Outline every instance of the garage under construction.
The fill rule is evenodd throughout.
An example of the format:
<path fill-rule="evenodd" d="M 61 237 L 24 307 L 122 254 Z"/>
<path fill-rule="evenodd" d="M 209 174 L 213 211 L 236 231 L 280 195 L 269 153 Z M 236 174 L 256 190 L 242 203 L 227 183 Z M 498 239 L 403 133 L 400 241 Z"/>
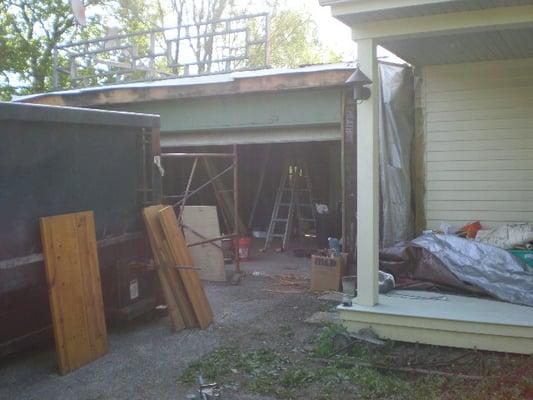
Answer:
<path fill-rule="evenodd" d="M 355 109 L 350 87 L 345 84 L 354 67 L 346 63 L 290 69 L 281 69 L 234 72 L 223 75 L 213 75 L 81 89 L 33 96 L 25 100 L 37 103 L 94 107 L 131 112 L 154 113 L 161 116 L 161 146 L 162 196 L 166 203 L 196 206 L 217 206 L 221 237 L 231 242 L 230 234 L 253 238 L 253 251 L 273 249 L 294 250 L 327 246 L 328 237 L 342 238 L 346 232 L 354 229 L 353 217 L 344 207 L 346 195 L 353 199 L 354 174 L 343 174 L 342 163 L 355 163 L 353 120 Z M 230 167 L 235 162 L 238 170 L 236 181 Z M 235 153 L 235 161 L 222 155 Z M 235 216 L 234 201 L 239 207 Z M 316 204 L 324 205 L 317 212 Z"/>

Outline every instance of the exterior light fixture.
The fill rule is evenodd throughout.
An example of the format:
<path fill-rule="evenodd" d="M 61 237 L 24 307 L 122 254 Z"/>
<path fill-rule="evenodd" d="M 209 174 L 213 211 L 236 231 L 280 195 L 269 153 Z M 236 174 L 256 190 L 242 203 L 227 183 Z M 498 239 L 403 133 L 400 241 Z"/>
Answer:
<path fill-rule="evenodd" d="M 353 73 L 346 81 L 346 85 L 347 84 L 353 85 L 354 91 L 354 100 L 359 101 L 367 100 L 371 94 L 370 88 L 365 86 L 369 85 L 373 83 L 360 69 L 358 65 L 356 69 Z"/>

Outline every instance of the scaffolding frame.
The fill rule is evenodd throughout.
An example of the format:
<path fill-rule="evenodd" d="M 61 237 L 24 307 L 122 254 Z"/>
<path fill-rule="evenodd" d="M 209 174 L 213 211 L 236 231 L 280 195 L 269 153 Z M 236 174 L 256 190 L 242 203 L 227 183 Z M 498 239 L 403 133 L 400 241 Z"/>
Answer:
<path fill-rule="evenodd" d="M 172 205 L 175 209 L 179 206 L 178 217 L 178 222 L 183 228 L 182 216 L 184 208 L 188 199 L 210 185 L 212 185 L 215 180 L 220 178 L 230 171 L 233 171 L 233 233 L 213 238 L 205 238 L 201 241 L 186 245 L 192 247 L 205 244 L 210 244 L 218 248 L 221 248 L 215 242 L 231 238 L 235 239 L 239 237 L 239 203 L 238 199 L 239 195 L 238 174 L 238 149 L 237 145 L 233 145 L 233 153 L 177 153 L 173 152 L 165 153 L 161 153 L 161 159 L 193 159 L 193 165 L 187 183 L 186 188 L 183 194 L 171 195 L 164 196 L 165 199 L 180 199 Z M 206 159 L 230 159 L 232 164 L 191 191 L 191 187 L 199 160 L 203 158 Z M 238 246 L 234 245 L 234 254 L 235 272 L 241 274 Z"/>

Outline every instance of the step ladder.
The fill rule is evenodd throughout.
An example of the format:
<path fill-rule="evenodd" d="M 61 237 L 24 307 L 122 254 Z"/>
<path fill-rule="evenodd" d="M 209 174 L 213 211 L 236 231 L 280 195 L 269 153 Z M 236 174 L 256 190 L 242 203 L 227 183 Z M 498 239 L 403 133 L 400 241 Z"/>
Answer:
<path fill-rule="evenodd" d="M 311 182 L 306 163 L 302 161 L 298 162 L 287 162 L 283 170 L 275 201 L 263 251 L 269 248 L 272 242 L 273 238 L 282 238 L 282 250 L 286 250 L 291 235 L 294 218 L 296 218 L 298 223 L 298 232 L 300 237 L 304 237 L 305 233 L 309 231 L 316 232 L 316 209 L 313 202 Z"/>

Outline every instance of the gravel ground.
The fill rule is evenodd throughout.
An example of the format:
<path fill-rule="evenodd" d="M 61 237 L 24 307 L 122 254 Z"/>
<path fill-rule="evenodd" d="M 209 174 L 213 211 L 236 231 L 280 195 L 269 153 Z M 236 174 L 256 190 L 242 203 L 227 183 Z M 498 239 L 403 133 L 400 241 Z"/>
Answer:
<path fill-rule="evenodd" d="M 243 263 L 243 269 L 247 274 L 238 286 L 210 283 L 206 284 L 206 290 L 215 314 L 215 322 L 206 330 L 186 330 L 172 335 L 167 316 L 157 318 L 149 322 L 141 321 L 120 330 L 112 329 L 109 333 L 109 353 L 102 358 L 65 376 L 57 375 L 55 352 L 52 347 L 19 354 L 0 361 L 0 399 L 78 399 L 82 400 L 117 399 L 184 399 L 191 389 L 180 384 L 178 378 L 186 366 L 221 345 L 236 344 L 240 346 L 266 345 L 273 348 L 283 348 L 287 339 L 278 334 L 280 327 L 291 329 L 303 341 L 318 328 L 303 323 L 303 320 L 322 307 L 314 296 L 305 292 L 295 294 L 268 292 L 275 282 L 269 275 L 292 274 L 302 277 L 309 277 L 309 260 L 293 257 L 290 253 L 282 254 L 271 252 L 267 254 L 256 254 L 253 262 Z M 236 400 L 269 400 L 265 398 L 244 395 Z"/>

